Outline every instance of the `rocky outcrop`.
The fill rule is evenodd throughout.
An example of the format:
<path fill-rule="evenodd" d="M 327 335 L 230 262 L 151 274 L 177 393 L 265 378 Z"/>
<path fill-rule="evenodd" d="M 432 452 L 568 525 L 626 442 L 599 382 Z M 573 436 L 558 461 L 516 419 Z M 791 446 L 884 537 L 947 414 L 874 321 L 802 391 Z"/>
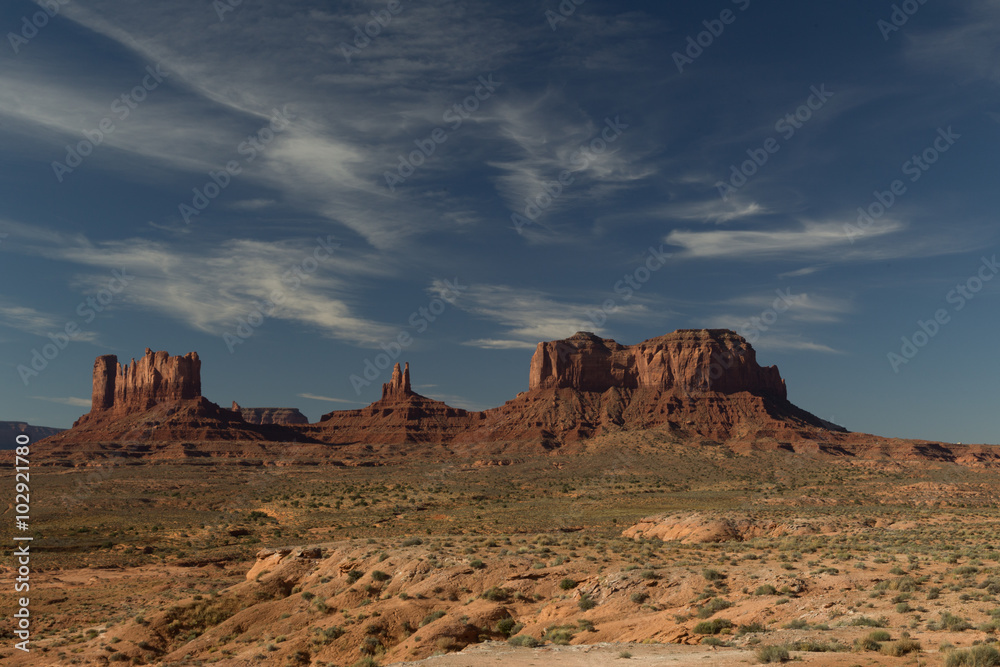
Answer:
<path fill-rule="evenodd" d="M 120 365 L 115 355 L 106 355 L 96 358 L 93 374 L 92 413 L 109 412 L 124 413 L 148 410 L 159 403 L 197 398 L 201 394 L 200 359 L 195 351 L 183 356 L 170 357 L 166 351 L 154 352 L 147 347 L 144 356 L 137 361 L 133 358 L 130 364 Z"/>
<path fill-rule="evenodd" d="M 471 413 L 421 395 L 411 391 L 409 363 L 402 368 L 396 363 L 390 380 L 382 386 L 382 398 L 366 408 L 334 411 L 322 416 L 319 423 L 305 431 L 316 439 L 333 444 L 352 444 L 362 442 L 378 444 L 437 443 L 451 442 L 457 434 L 468 430 L 483 419 L 482 413 Z"/>
<path fill-rule="evenodd" d="M 439 457 L 462 455 L 474 461 L 488 455 L 560 449 L 585 451 L 591 438 L 609 435 L 594 446 L 628 441 L 627 433 L 673 442 L 724 443 L 735 453 L 781 450 L 798 454 L 906 460 L 932 460 L 990 467 L 1000 462 L 1000 448 L 897 440 L 850 433 L 791 404 L 777 368 L 759 366 L 752 346 L 742 337 L 728 330 L 682 330 L 629 346 L 582 331 L 565 340 L 539 343 L 530 364 L 528 389 L 499 407 L 477 412 L 458 409 L 412 391 L 409 365 L 395 366 L 379 400 L 362 409 L 332 411 L 311 425 L 293 408 L 221 408 L 200 395 L 200 360 L 195 352 L 178 358 L 148 350 L 142 358 L 122 367 L 114 356 L 99 357 L 94 365 L 92 409 L 69 430 L 47 439 L 71 452 L 73 443 L 166 443 L 175 455 L 201 455 L 198 443 L 219 440 L 238 441 L 229 452 L 255 451 L 249 443 L 310 443 L 320 447 L 304 450 L 323 459 L 346 451 L 369 455 L 380 445 L 390 446 L 380 451 L 406 456 L 414 452 Z"/>
<path fill-rule="evenodd" d="M 196 352 L 172 357 L 165 351 L 154 352 L 147 348 L 143 357 L 126 365 L 119 364 L 115 355 L 107 355 L 96 358 L 93 371 L 92 410 L 74 423 L 73 428 L 52 437 L 47 441 L 58 444 L 112 442 L 236 440 L 253 441 L 303 441 L 309 439 L 280 424 L 248 424 L 239 411 L 227 410 L 201 396 L 200 360 Z"/>
<path fill-rule="evenodd" d="M 300 424 L 309 424 L 308 419 L 296 408 L 248 408 L 240 406 L 233 400 L 232 410 L 241 414 L 244 421 L 249 424 L 264 425 L 279 424 L 283 425 Z"/>
<path fill-rule="evenodd" d="M 648 389 L 679 392 L 683 394 L 713 392 L 732 394 L 744 391 L 781 398 L 786 398 L 785 384 L 775 366 L 762 368 L 757 364 L 754 350 L 744 338 L 728 330 L 681 330 L 632 346 L 623 346 L 612 340 L 600 338 L 589 332 L 580 332 L 565 340 L 539 343 L 531 362 L 529 377 L 529 390 L 569 388 L 587 392 L 603 392 L 613 389 Z"/>
<path fill-rule="evenodd" d="M 383 384 L 382 393 L 382 400 L 400 400 L 415 395 L 411 390 L 410 381 L 409 365 L 406 361 L 404 370 L 401 371 L 399 363 L 395 364 L 390 382 Z"/>

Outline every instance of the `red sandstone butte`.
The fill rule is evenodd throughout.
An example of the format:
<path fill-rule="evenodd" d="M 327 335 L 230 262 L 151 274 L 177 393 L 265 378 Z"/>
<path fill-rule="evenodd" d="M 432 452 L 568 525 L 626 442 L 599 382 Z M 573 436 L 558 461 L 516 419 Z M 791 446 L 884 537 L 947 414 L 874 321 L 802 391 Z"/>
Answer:
<path fill-rule="evenodd" d="M 175 357 L 147 349 L 143 358 L 122 367 L 114 356 L 99 357 L 94 366 L 92 410 L 69 430 L 46 439 L 72 454 L 72 443 L 209 441 L 214 440 L 312 443 L 319 447 L 308 450 L 321 458 L 344 447 L 372 451 L 372 445 L 387 445 L 404 452 L 419 450 L 442 457 L 460 452 L 506 450 L 511 447 L 580 450 L 588 439 L 603 435 L 655 431 L 677 442 L 719 442 L 738 452 L 767 449 L 870 458 L 953 461 L 967 465 L 996 465 L 1000 460 L 1000 448 L 893 439 L 849 432 L 791 404 L 777 367 L 761 367 L 749 342 L 730 330 L 681 330 L 628 346 L 583 331 L 561 341 L 539 342 L 530 363 L 527 390 L 498 407 L 478 412 L 454 408 L 412 391 L 409 365 L 395 366 L 379 400 L 362 409 L 330 411 L 315 424 L 287 423 L 301 413 L 292 408 L 223 409 L 200 395 L 200 361 L 196 353 Z M 253 455 L 251 446 L 235 443 L 225 456 Z M 192 455 L 186 444 L 182 455 Z"/>

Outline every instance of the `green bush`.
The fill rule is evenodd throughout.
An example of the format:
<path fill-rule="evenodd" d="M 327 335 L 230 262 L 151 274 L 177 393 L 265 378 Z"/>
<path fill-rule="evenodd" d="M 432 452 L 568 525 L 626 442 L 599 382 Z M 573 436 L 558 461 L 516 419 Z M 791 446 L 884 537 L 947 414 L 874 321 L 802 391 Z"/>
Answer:
<path fill-rule="evenodd" d="M 578 583 L 574 580 L 569 578 L 565 578 L 561 580 L 559 585 L 561 590 L 567 591 L 572 589 L 576 587 Z"/>
<path fill-rule="evenodd" d="M 383 582 L 391 579 L 391 575 L 388 574 L 379 570 L 374 570 L 371 575 L 373 580 L 377 582 Z"/>
<path fill-rule="evenodd" d="M 697 618 L 708 618 L 718 612 L 731 607 L 732 603 L 724 599 L 718 598 L 712 598 L 697 611 Z"/>
<path fill-rule="evenodd" d="M 966 620 L 947 611 L 942 611 L 940 617 L 940 625 L 942 629 L 954 632 L 961 632 L 972 628 L 972 625 Z"/>
<path fill-rule="evenodd" d="M 510 638 L 507 642 L 511 645 L 530 648 L 534 648 L 540 645 L 540 641 L 537 639 L 529 635 L 518 635 Z"/>
<path fill-rule="evenodd" d="M 352 570 L 347 573 L 348 584 L 353 584 L 355 583 L 364 576 L 363 572 L 356 570 Z"/>
<path fill-rule="evenodd" d="M 884 645 L 882 651 L 886 654 L 895 657 L 901 657 L 913 652 L 918 652 L 922 650 L 920 642 L 910 639 L 902 639 L 897 641 L 888 643 Z"/>
<path fill-rule="evenodd" d="M 496 625 L 496 631 L 508 637 L 519 631 L 524 625 L 519 624 L 512 618 L 505 618 L 498 621 Z"/>
<path fill-rule="evenodd" d="M 848 625 L 858 627 L 870 627 L 883 628 L 889 625 L 888 619 L 882 617 L 875 619 L 865 616 L 860 616 L 849 622 Z"/>
<path fill-rule="evenodd" d="M 754 595 L 758 596 L 769 595 L 777 595 L 778 591 L 773 585 L 768 584 L 760 586 L 755 590 Z"/>
<path fill-rule="evenodd" d="M 787 649 L 782 646 L 766 646 L 756 649 L 755 656 L 758 662 L 763 664 L 774 663 L 783 663 L 790 660 L 790 655 Z"/>
<path fill-rule="evenodd" d="M 420 621 L 419 626 L 421 627 L 425 626 L 434 621 L 444 616 L 446 612 L 442 610 L 437 610 L 427 615 Z"/>
<path fill-rule="evenodd" d="M 874 641 L 878 642 L 882 642 L 889 641 L 891 637 L 889 632 L 884 630 L 877 630 L 869 633 L 868 638 Z"/>
<path fill-rule="evenodd" d="M 715 635 L 726 629 L 733 627 L 733 623 L 726 619 L 714 619 L 710 621 L 704 621 L 696 624 L 692 631 L 696 634 L 709 635 Z"/>
<path fill-rule="evenodd" d="M 508 600 L 510 597 L 510 592 L 507 590 L 497 586 L 493 586 L 482 593 L 480 598 L 499 602 Z"/>
<path fill-rule="evenodd" d="M 543 639 L 558 645 L 568 645 L 575 635 L 575 628 L 572 626 L 557 626 L 546 629 Z"/>
<path fill-rule="evenodd" d="M 705 568 L 702 572 L 704 578 L 709 581 L 720 581 L 726 578 L 725 574 L 717 570 L 709 568 Z"/>
<path fill-rule="evenodd" d="M 642 591 L 634 592 L 630 595 L 630 600 L 634 603 L 639 604 L 643 603 L 648 600 L 649 596 L 646 592 Z"/>
<path fill-rule="evenodd" d="M 947 656 L 945 663 L 946 667 L 995 667 L 1000 666 L 1000 651 L 993 647 L 985 645 L 980 645 L 967 650 L 958 650 L 950 652 Z"/>
<path fill-rule="evenodd" d="M 586 593 L 579 598 L 578 605 L 579 609 L 585 611 L 593 608 L 597 606 L 597 602 L 592 599 Z"/>

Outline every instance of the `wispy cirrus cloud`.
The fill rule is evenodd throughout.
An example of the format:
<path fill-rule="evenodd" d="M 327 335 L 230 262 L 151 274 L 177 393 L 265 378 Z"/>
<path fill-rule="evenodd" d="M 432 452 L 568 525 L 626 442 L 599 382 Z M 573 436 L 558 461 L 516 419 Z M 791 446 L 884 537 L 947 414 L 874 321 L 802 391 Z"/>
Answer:
<path fill-rule="evenodd" d="M 90 408 L 92 403 L 91 399 L 72 397 L 55 397 L 29 396 L 29 398 L 66 405 L 77 407 L 85 407 Z"/>

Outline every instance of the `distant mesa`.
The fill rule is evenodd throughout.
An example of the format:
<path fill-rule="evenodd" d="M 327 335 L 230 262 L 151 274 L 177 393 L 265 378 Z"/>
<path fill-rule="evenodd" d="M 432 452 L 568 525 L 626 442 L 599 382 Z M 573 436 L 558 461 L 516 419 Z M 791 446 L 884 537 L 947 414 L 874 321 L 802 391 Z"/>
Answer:
<path fill-rule="evenodd" d="M 0 450 L 13 449 L 18 446 L 16 440 L 17 436 L 22 435 L 27 436 L 32 443 L 56 434 L 65 430 L 58 428 L 38 426 L 31 425 L 25 422 L 11 421 L 0 421 Z"/>
<path fill-rule="evenodd" d="M 362 409 L 331 411 L 311 425 L 296 408 L 222 408 L 201 396 L 200 360 L 196 352 L 174 357 L 147 349 L 144 357 L 121 366 L 113 355 L 97 358 L 94 368 L 92 409 L 69 430 L 49 438 L 52 443 L 183 442 L 233 441 L 313 443 L 310 456 L 326 456 L 333 450 L 374 452 L 373 446 L 389 446 L 395 455 L 418 450 L 447 456 L 461 447 L 493 451 L 524 449 L 583 451 L 592 438 L 653 431 L 674 441 L 724 443 L 737 452 L 765 449 L 800 453 L 929 459 L 987 465 L 1000 460 L 997 449 L 984 446 L 955 447 L 921 441 L 905 441 L 851 433 L 789 403 L 785 383 L 775 366 L 760 367 L 750 342 L 728 329 L 681 330 L 628 346 L 583 331 L 563 340 L 539 343 L 529 364 L 527 390 L 498 407 L 476 412 L 455 408 L 412 391 L 409 365 L 396 364 L 379 400 Z M 237 448 L 224 455 L 237 457 L 247 453 Z M 184 448 L 184 457 L 195 451 Z"/>
<path fill-rule="evenodd" d="M 272 424 L 309 424 L 308 419 L 296 408 L 248 408 L 240 406 L 233 400 L 232 411 L 240 413 L 244 420 L 249 424 L 265 425 Z"/>

